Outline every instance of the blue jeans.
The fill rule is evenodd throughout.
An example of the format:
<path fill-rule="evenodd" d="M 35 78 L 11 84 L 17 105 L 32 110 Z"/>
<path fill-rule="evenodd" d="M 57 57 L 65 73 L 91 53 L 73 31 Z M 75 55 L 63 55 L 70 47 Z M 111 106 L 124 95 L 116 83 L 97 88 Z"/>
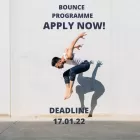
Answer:
<path fill-rule="evenodd" d="M 75 66 L 70 69 L 69 69 L 63 73 L 63 75 L 65 83 L 66 84 L 70 83 L 70 81 L 74 81 L 76 76 L 76 74 L 77 74 L 87 71 L 90 67 L 90 63 L 86 60 L 80 64 Z"/>

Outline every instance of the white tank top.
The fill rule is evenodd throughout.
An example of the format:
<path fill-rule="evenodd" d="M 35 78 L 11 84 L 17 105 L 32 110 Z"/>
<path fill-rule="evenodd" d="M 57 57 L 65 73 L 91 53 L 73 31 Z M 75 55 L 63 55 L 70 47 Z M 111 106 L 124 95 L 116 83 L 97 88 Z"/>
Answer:
<path fill-rule="evenodd" d="M 82 63 L 83 62 L 85 61 L 83 59 L 82 61 L 79 57 L 78 59 L 74 53 L 73 54 L 73 58 L 74 59 L 70 60 L 66 58 L 66 53 L 63 54 L 65 61 L 66 59 L 66 64 L 73 65 L 78 65 Z"/>

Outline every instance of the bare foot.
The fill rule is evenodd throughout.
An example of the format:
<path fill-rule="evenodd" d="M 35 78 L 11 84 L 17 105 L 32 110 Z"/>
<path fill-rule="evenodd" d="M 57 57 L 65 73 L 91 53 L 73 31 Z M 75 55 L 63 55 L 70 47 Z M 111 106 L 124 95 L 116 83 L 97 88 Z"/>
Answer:
<path fill-rule="evenodd" d="M 64 100 L 66 98 L 68 94 L 69 88 L 66 88 L 65 94 L 64 95 Z"/>
<path fill-rule="evenodd" d="M 68 90 L 65 95 L 64 100 L 65 100 L 71 97 L 73 90 Z"/>

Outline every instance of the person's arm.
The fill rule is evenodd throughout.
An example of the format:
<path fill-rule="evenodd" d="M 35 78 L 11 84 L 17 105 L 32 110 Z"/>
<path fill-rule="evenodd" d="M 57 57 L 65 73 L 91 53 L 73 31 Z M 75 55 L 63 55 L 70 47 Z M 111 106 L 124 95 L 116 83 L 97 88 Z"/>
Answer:
<path fill-rule="evenodd" d="M 67 49 L 67 58 L 70 59 L 72 58 L 72 56 L 74 48 L 79 48 L 79 46 L 80 45 L 76 46 L 75 45 L 80 38 L 81 38 L 85 39 L 83 37 L 87 34 L 84 32 L 85 33 L 81 33 L 78 37 L 73 40 L 71 44 Z"/>

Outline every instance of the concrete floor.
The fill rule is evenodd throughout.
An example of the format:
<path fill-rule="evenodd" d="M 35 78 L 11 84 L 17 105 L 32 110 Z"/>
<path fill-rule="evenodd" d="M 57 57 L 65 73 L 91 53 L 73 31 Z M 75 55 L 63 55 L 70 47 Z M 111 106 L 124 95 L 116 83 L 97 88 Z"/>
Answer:
<path fill-rule="evenodd" d="M 113 121 L 86 121 L 86 124 L 70 124 L 66 125 L 62 124 L 61 125 L 57 125 L 52 121 L 36 122 L 38 121 L 32 122 L 27 122 L 21 121 L 23 122 L 17 121 L 19 122 L 12 122 L 8 121 L 10 122 L 0 122 L 0 140 L 140 140 L 140 122 L 133 122 Z"/>

